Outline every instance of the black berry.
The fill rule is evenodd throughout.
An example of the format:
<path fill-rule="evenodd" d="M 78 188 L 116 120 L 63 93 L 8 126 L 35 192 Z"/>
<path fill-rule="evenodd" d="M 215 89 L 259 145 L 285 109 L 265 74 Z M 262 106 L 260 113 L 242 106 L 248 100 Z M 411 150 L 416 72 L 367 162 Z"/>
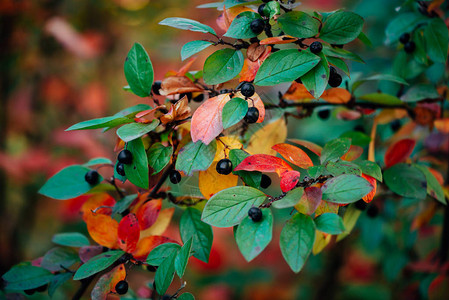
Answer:
<path fill-rule="evenodd" d="M 264 16 L 264 12 L 265 4 L 261 4 L 258 8 L 258 13 L 262 16 Z"/>
<path fill-rule="evenodd" d="M 99 175 L 97 171 L 95 170 L 89 170 L 85 175 L 85 181 L 90 184 L 93 185 L 97 184 L 99 179 Z"/>
<path fill-rule="evenodd" d="M 117 158 L 119 162 L 120 163 L 127 164 L 131 164 L 133 157 L 131 151 L 130 151 L 126 149 L 124 150 L 123 150 L 119 153 Z"/>
<path fill-rule="evenodd" d="M 268 176 L 264 174 L 262 174 L 260 186 L 264 189 L 268 188 L 271 184 L 271 178 Z"/>
<path fill-rule="evenodd" d="M 317 54 L 321 52 L 323 48 L 322 43 L 318 41 L 313 42 L 310 46 L 310 51 L 315 54 Z"/>
<path fill-rule="evenodd" d="M 169 175 L 169 176 L 171 183 L 176 184 L 178 184 L 181 180 L 181 176 L 180 172 L 176 170 L 172 170 Z"/>
<path fill-rule="evenodd" d="M 250 28 L 253 33 L 257 35 L 261 34 L 263 31 L 265 27 L 265 22 L 261 19 L 254 19 L 250 24 Z"/>
<path fill-rule="evenodd" d="M 411 41 L 410 41 L 406 43 L 405 43 L 404 47 L 404 51 L 407 53 L 411 53 L 416 49 L 416 45 L 415 42 Z"/>
<path fill-rule="evenodd" d="M 187 96 L 189 103 L 192 99 L 192 93 L 190 92 L 188 93 L 183 93 L 179 95 L 179 99 L 181 99 L 185 96 Z"/>
<path fill-rule="evenodd" d="M 390 123 L 390 127 L 393 132 L 394 132 L 398 131 L 401 127 L 401 122 L 398 120 L 394 120 L 394 121 Z"/>
<path fill-rule="evenodd" d="M 25 294 L 29 295 L 33 295 L 36 291 L 36 289 L 27 289 L 29 290 L 24 290 Z"/>
<path fill-rule="evenodd" d="M 221 94 L 231 93 L 233 91 L 229 89 L 222 89 L 218 92 Z"/>
<path fill-rule="evenodd" d="M 262 0 L 263 3 L 267 3 L 271 1 L 272 0 Z"/>
<path fill-rule="evenodd" d="M 202 102 L 204 99 L 204 94 L 201 93 L 201 94 L 193 98 L 193 101 L 196 102 Z"/>
<path fill-rule="evenodd" d="M 256 207 L 251 207 L 248 212 L 248 216 L 250 217 L 252 221 L 257 222 L 261 221 L 262 219 L 262 212 L 260 208 Z"/>
<path fill-rule="evenodd" d="M 250 107 L 247 112 L 246 116 L 244 118 L 245 122 L 250 123 L 250 124 L 253 123 L 257 122 L 257 121 L 259 117 L 259 112 L 257 108 L 255 107 Z"/>
<path fill-rule="evenodd" d="M 410 39 L 410 34 L 408 33 L 403 33 L 400 37 L 399 39 L 400 43 L 404 44 L 407 43 Z"/>
<path fill-rule="evenodd" d="M 44 284 L 46 285 L 43 285 L 37 288 L 36 289 L 37 292 L 45 292 L 47 290 L 48 286 L 48 284 Z"/>
<path fill-rule="evenodd" d="M 219 161 L 218 162 L 216 166 L 216 170 L 219 174 L 226 175 L 230 174 L 232 171 L 232 162 L 228 159 L 224 158 L 226 159 L 222 159 Z"/>
<path fill-rule="evenodd" d="M 367 210 L 367 215 L 371 218 L 373 218 L 377 216 L 379 212 L 379 211 L 378 207 L 374 205 L 370 205 Z"/>
<path fill-rule="evenodd" d="M 327 120 L 330 116 L 330 110 L 328 109 L 323 109 L 325 110 L 320 110 L 318 113 L 318 117 L 323 120 Z"/>
<path fill-rule="evenodd" d="M 255 90 L 254 86 L 250 83 L 249 82 L 245 82 L 241 87 L 241 91 L 242 95 L 246 97 L 250 97 L 254 95 L 255 91 Z"/>
<path fill-rule="evenodd" d="M 161 89 L 161 83 L 163 82 L 159 81 L 155 81 L 152 86 L 152 90 L 153 94 L 157 95 L 161 95 L 160 94 L 159 90 Z"/>
<path fill-rule="evenodd" d="M 125 171 L 124 164 L 122 163 L 118 163 L 116 166 L 116 171 L 119 175 L 124 176 L 125 176 Z"/>
<path fill-rule="evenodd" d="M 357 200 L 359 201 L 355 202 L 355 207 L 360 210 L 362 210 L 362 211 L 366 209 L 368 205 L 367 204 L 366 202 L 362 200 Z"/>
<path fill-rule="evenodd" d="M 123 280 L 122 280 L 118 282 L 115 287 L 116 292 L 121 295 L 126 294 L 128 290 L 128 286 L 129 288 L 127 281 Z"/>
<path fill-rule="evenodd" d="M 360 132 L 364 133 L 366 132 L 364 127 L 361 125 L 356 125 L 354 128 L 354 130 Z"/>
<path fill-rule="evenodd" d="M 157 268 L 157 266 L 149 265 L 148 264 L 147 269 L 149 272 L 156 272 Z"/>
<path fill-rule="evenodd" d="M 330 75 L 328 83 L 331 87 L 335 87 L 333 88 L 340 86 L 342 82 L 342 78 L 341 75 L 339 75 L 335 69 L 336 68 L 331 67 L 330 70 Z"/>
<path fill-rule="evenodd" d="M 300 77 L 299 76 L 296 80 L 295 78 L 295 82 L 300 83 L 298 84 L 302 84 L 302 81 Z"/>

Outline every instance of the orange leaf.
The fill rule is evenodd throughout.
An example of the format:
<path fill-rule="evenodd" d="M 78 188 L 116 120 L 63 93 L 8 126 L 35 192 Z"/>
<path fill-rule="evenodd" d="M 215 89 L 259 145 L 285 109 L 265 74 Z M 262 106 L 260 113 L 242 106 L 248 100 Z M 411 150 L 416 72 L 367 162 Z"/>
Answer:
<path fill-rule="evenodd" d="M 161 208 L 162 204 L 162 200 L 160 199 L 154 199 L 152 200 L 147 202 L 142 206 L 139 209 L 136 215 L 137 215 L 138 223 L 140 227 L 141 230 L 144 230 L 148 228 L 153 225 L 156 221 L 159 215 Z"/>
<path fill-rule="evenodd" d="M 442 133 L 447 134 L 449 133 L 449 118 L 444 118 L 442 119 L 438 119 L 434 121 L 434 125 L 436 129 Z"/>
<path fill-rule="evenodd" d="M 224 106 L 230 99 L 229 94 L 222 94 L 215 97 L 209 99 L 200 106 L 197 109 L 193 115 L 191 122 L 191 131 L 192 141 L 196 142 L 200 140 L 207 145 L 219 135 L 223 131 L 222 116 L 222 111 Z"/>
<path fill-rule="evenodd" d="M 171 122 L 184 120 L 190 116 L 191 109 L 188 105 L 188 100 L 187 96 L 184 96 L 184 97 L 175 103 L 170 106 L 169 112 L 160 117 L 160 120 L 162 124 L 167 124 Z"/>
<path fill-rule="evenodd" d="M 106 247 L 113 249 L 118 248 L 117 234 L 118 226 L 118 222 L 109 216 L 101 214 L 89 214 L 85 220 L 87 225 L 87 229 L 92 239 L 99 244 Z"/>
<path fill-rule="evenodd" d="M 276 172 L 280 176 L 285 172 L 294 170 L 284 161 L 280 158 L 271 155 L 263 154 L 257 154 L 246 157 L 233 171 L 238 171 L 242 170 L 249 171 L 272 172 Z"/>
<path fill-rule="evenodd" d="M 203 88 L 195 84 L 188 78 L 184 76 L 171 76 L 164 79 L 161 84 L 160 94 L 165 96 L 169 95 L 185 93 L 194 92 L 199 92 L 203 91 Z"/>
<path fill-rule="evenodd" d="M 321 188 L 317 187 L 306 187 L 302 196 L 299 201 L 295 206 L 295 208 L 298 212 L 309 215 L 313 214 L 320 204 L 321 202 L 322 196 L 322 192 Z"/>
<path fill-rule="evenodd" d="M 262 55 L 266 50 L 266 46 L 261 45 L 258 43 L 253 43 L 248 47 L 246 55 L 249 60 L 253 62 L 257 61 Z"/>
<path fill-rule="evenodd" d="M 300 177 L 300 173 L 297 171 L 287 171 L 283 173 L 282 172 L 280 183 L 280 185 L 282 192 L 287 192 L 291 190 L 295 187 L 298 182 Z"/>
<path fill-rule="evenodd" d="M 135 251 L 138 242 L 140 237 L 140 229 L 138 220 L 135 214 L 130 213 L 121 219 L 118 228 L 118 235 L 117 233 L 120 248 L 126 252 L 131 253 Z"/>
<path fill-rule="evenodd" d="M 296 82 L 293 82 L 287 91 L 282 97 L 286 100 L 297 101 L 314 99 L 314 98 L 307 90 L 304 85 Z"/>
<path fill-rule="evenodd" d="M 437 180 L 439 184 L 443 186 L 444 184 L 444 179 L 441 173 L 438 171 L 432 168 L 428 167 L 428 169 L 436 179 Z"/>
<path fill-rule="evenodd" d="M 112 211 L 112 207 L 117 203 L 113 197 L 106 193 L 99 193 L 97 194 L 90 195 L 89 199 L 85 202 L 81 208 L 81 212 L 83 216 L 83 220 L 85 221 L 89 215 L 96 214 L 111 215 Z"/>
<path fill-rule="evenodd" d="M 325 90 L 321 97 L 319 97 L 329 103 L 340 104 L 348 103 L 351 99 L 351 95 L 346 89 L 340 88 L 332 88 L 328 90 Z"/>
<path fill-rule="evenodd" d="M 385 166 L 388 168 L 398 163 L 404 162 L 411 154 L 412 153 L 416 143 L 416 141 L 412 139 L 403 139 L 399 141 L 390 146 L 387 150 L 384 158 Z"/>
<path fill-rule="evenodd" d="M 177 243 L 177 242 L 167 237 L 154 235 L 155 236 L 151 236 L 141 239 L 137 245 L 137 246 L 136 250 L 132 253 L 134 258 L 141 261 L 145 261 L 149 253 L 156 247 L 164 243 Z"/>
<path fill-rule="evenodd" d="M 434 201 L 429 202 L 426 206 L 422 207 L 422 211 L 420 211 L 418 215 L 416 215 L 412 222 L 411 229 L 412 231 L 418 229 L 422 228 L 424 225 L 428 224 L 435 214 L 437 210 L 437 203 Z"/>
<path fill-rule="evenodd" d="M 340 158 L 343 160 L 349 161 L 353 161 L 360 157 L 363 152 L 363 148 L 359 146 L 355 145 L 351 145 L 350 148 L 347 153 L 346 153 Z"/>
<path fill-rule="evenodd" d="M 185 76 L 185 75 L 193 64 L 195 62 L 196 58 L 197 57 L 191 57 L 179 70 L 176 74 L 178 76 Z"/>
<path fill-rule="evenodd" d="M 289 139 L 289 141 L 302 146 L 306 148 L 314 153 L 319 156 L 321 155 L 322 147 L 318 145 L 308 141 L 296 139 Z"/>
<path fill-rule="evenodd" d="M 362 177 L 368 181 L 374 188 L 371 191 L 371 192 L 366 195 L 362 198 L 366 203 L 370 203 L 373 199 L 376 193 L 377 187 L 377 183 L 376 179 L 368 175 L 364 174 L 362 174 Z"/>
<path fill-rule="evenodd" d="M 245 6 L 233 6 L 233 7 L 226 9 L 225 8 L 223 12 L 224 18 L 225 24 L 224 24 L 226 29 L 225 30 L 226 32 L 229 28 L 229 27 L 236 16 L 243 12 L 248 11 L 253 11 L 253 10 Z"/>
<path fill-rule="evenodd" d="M 219 174 L 216 169 L 217 162 L 214 162 L 207 170 L 199 172 L 199 187 L 200 191 L 205 198 L 209 199 L 216 193 L 227 188 L 236 186 L 238 182 L 238 176 L 232 174 L 224 175 Z"/>
<path fill-rule="evenodd" d="M 239 76 L 240 76 L 239 82 L 247 81 L 250 82 L 254 80 L 257 73 L 260 67 L 264 60 L 268 57 L 271 52 L 271 47 L 266 47 L 266 48 L 260 57 L 254 61 L 253 61 L 247 57 L 244 61 L 244 65 L 241 71 Z"/>
<path fill-rule="evenodd" d="M 289 144 L 283 143 L 279 144 L 276 144 L 271 148 L 281 155 L 288 161 L 302 168 L 306 169 L 312 166 L 313 166 L 313 164 L 311 160 L 307 154 L 304 151 L 297 147 Z"/>
<path fill-rule="evenodd" d="M 288 35 L 282 35 L 282 36 L 266 38 L 260 41 L 261 46 L 262 45 L 275 44 L 285 44 L 292 43 L 298 40 L 299 39 Z"/>

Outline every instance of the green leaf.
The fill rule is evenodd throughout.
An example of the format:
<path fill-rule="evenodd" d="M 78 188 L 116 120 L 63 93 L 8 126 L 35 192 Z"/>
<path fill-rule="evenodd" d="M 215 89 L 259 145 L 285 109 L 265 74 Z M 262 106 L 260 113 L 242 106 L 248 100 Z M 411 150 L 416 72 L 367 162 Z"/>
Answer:
<path fill-rule="evenodd" d="M 153 174 L 152 175 L 156 174 L 163 170 L 168 164 L 170 161 L 173 152 L 173 148 L 170 146 L 165 147 L 165 146 L 158 142 L 158 143 L 153 144 L 148 151 L 148 161 L 153 170 Z"/>
<path fill-rule="evenodd" d="M 121 213 L 125 211 L 133 201 L 137 198 L 137 194 L 130 194 L 132 195 L 127 195 L 121 199 L 122 200 L 117 201 L 112 210 L 112 215 L 119 213 Z"/>
<path fill-rule="evenodd" d="M 201 212 L 196 209 L 192 208 L 187 208 L 184 212 L 180 220 L 180 232 L 181 238 L 184 243 L 193 238 L 192 250 L 193 252 L 193 256 L 202 261 L 208 263 L 213 240 L 213 232 L 211 226 L 201 221 Z"/>
<path fill-rule="evenodd" d="M 326 171 L 325 167 L 320 165 L 315 165 L 317 166 L 313 166 L 307 169 L 307 174 L 308 172 L 309 177 L 313 178 L 317 178 L 325 173 Z"/>
<path fill-rule="evenodd" d="M 113 250 L 100 254 L 90 259 L 89 261 L 82 265 L 80 267 L 76 272 L 73 279 L 76 280 L 81 280 L 106 269 L 119 259 L 125 252 L 121 250 Z"/>
<path fill-rule="evenodd" d="M 371 138 L 367 135 L 366 134 L 359 131 L 348 131 L 339 136 L 341 137 L 339 138 L 350 138 L 351 140 L 351 144 L 354 145 L 362 147 L 368 146 L 371 140 Z"/>
<path fill-rule="evenodd" d="M 258 222 L 254 222 L 248 217 L 244 218 L 240 224 L 237 228 L 235 236 L 236 241 L 241 253 L 248 262 L 252 260 L 262 252 L 270 242 L 272 238 L 273 223 L 273 219 L 271 211 L 269 208 L 262 210 L 262 220 Z"/>
<path fill-rule="evenodd" d="M 351 174 L 347 174 L 329 179 L 322 187 L 323 195 L 323 200 L 334 203 L 344 204 L 351 203 L 357 201 L 361 199 L 371 191 L 373 187 L 369 182 L 360 176 L 355 175 Z"/>
<path fill-rule="evenodd" d="M 126 144 L 126 149 L 130 151 L 132 154 L 133 159 L 131 164 L 125 164 L 125 173 L 128 180 L 135 185 L 142 188 L 148 188 L 149 184 L 149 175 L 148 160 L 146 152 L 143 143 L 141 139 L 136 139 L 131 141 Z"/>
<path fill-rule="evenodd" d="M 184 293 L 182 294 L 178 297 L 176 298 L 179 300 L 195 300 L 194 296 L 190 293 Z"/>
<path fill-rule="evenodd" d="M 326 143 L 322 151 L 321 156 L 321 163 L 324 164 L 329 161 L 334 161 L 340 159 L 340 157 L 347 153 L 351 145 L 351 140 L 348 138 L 340 138 L 332 140 L 330 142 Z"/>
<path fill-rule="evenodd" d="M 6 282 L 6 289 L 11 290 L 24 290 L 36 288 L 44 285 L 51 281 L 54 275 L 49 271 L 43 268 L 29 265 L 30 264 L 20 264 L 12 267 L 9 271 L 2 275 L 2 279 Z"/>
<path fill-rule="evenodd" d="M 280 27 L 285 34 L 293 36 L 299 38 L 308 38 L 313 37 L 317 35 L 319 31 L 320 22 L 306 13 L 298 11 L 290 11 L 280 16 L 277 20 Z"/>
<path fill-rule="evenodd" d="M 427 194 L 434 198 L 443 204 L 447 204 L 446 203 L 444 192 L 442 187 L 438 181 L 435 177 L 429 170 L 427 167 L 421 165 L 415 164 L 413 164 L 413 166 L 419 169 L 425 176 L 427 183 Z"/>
<path fill-rule="evenodd" d="M 215 156 L 216 149 L 217 145 L 215 139 L 208 145 L 206 145 L 200 141 L 196 142 L 197 143 L 190 142 L 185 146 L 181 150 L 178 155 L 176 162 L 176 169 L 184 172 L 187 176 L 191 176 L 194 171 L 200 171 L 208 169 L 212 163 Z"/>
<path fill-rule="evenodd" d="M 388 81 L 393 82 L 404 85 L 408 85 L 408 83 L 402 78 L 394 75 L 388 74 L 379 74 L 371 76 L 355 81 L 352 85 L 352 91 L 354 92 L 359 86 L 368 81 Z"/>
<path fill-rule="evenodd" d="M 188 260 L 191 255 L 192 245 L 193 239 L 191 238 L 182 246 L 177 255 L 175 259 L 175 270 L 178 276 L 181 278 L 183 277 L 188 261 Z"/>
<path fill-rule="evenodd" d="M 280 200 L 273 202 L 273 207 L 277 208 L 278 209 L 287 208 L 295 206 L 300 200 L 304 192 L 304 188 L 295 188 L 287 193 L 285 197 Z"/>
<path fill-rule="evenodd" d="M 304 75 L 318 64 L 321 58 L 307 51 L 299 51 L 295 49 L 288 49 L 286 50 L 281 50 L 271 54 L 262 64 L 257 73 L 254 82 L 256 85 L 263 86 L 270 86 L 285 82 L 290 82 Z"/>
<path fill-rule="evenodd" d="M 435 87 L 431 85 L 425 84 L 421 84 L 411 87 L 402 97 L 401 95 L 401 100 L 405 102 L 416 102 L 425 99 L 436 99 L 440 97 Z"/>
<path fill-rule="evenodd" d="M 445 63 L 447 59 L 448 53 L 448 46 L 449 40 L 448 29 L 445 23 L 442 19 L 438 18 L 433 18 L 426 27 L 424 31 L 424 36 L 426 47 L 427 53 L 430 59 L 437 62 Z"/>
<path fill-rule="evenodd" d="M 248 0 L 224 0 L 224 6 L 228 9 L 235 6 L 244 5 L 248 4 Z"/>
<path fill-rule="evenodd" d="M 244 61 L 243 52 L 228 48 L 224 48 L 215 52 L 207 58 L 204 64 L 203 71 L 203 78 L 205 83 L 209 85 L 215 85 L 221 83 L 227 82 L 235 77 L 239 74 L 243 67 Z"/>
<path fill-rule="evenodd" d="M 171 283 L 174 277 L 175 269 L 175 259 L 177 255 L 177 252 L 173 252 L 165 258 L 156 271 L 155 278 L 155 280 L 156 290 L 159 295 L 164 295 Z"/>
<path fill-rule="evenodd" d="M 328 17 L 324 23 L 321 29 L 319 37 L 323 40 L 331 44 L 344 44 L 348 43 L 357 38 L 362 31 L 364 21 L 362 17 L 356 14 L 351 12 L 337 11 Z"/>
<path fill-rule="evenodd" d="M 333 213 L 324 213 L 317 217 L 314 221 L 315 221 L 316 229 L 325 233 L 332 234 L 332 235 L 344 233 L 345 229 L 342 218 L 337 214 Z"/>
<path fill-rule="evenodd" d="M 326 166 L 326 170 L 332 175 L 336 177 L 345 174 L 361 175 L 362 174 L 361 170 L 358 165 L 352 162 L 346 161 L 337 161 L 335 162 L 329 161 Z"/>
<path fill-rule="evenodd" d="M 255 188 L 260 188 L 262 173 L 257 171 L 233 171 L 233 174 L 240 176 L 243 181 L 245 184 Z M 249 156 L 249 154 L 243 150 L 239 149 L 231 149 L 229 153 L 229 158 L 231 161 L 233 166 L 236 166 L 240 164 L 245 158 Z"/>
<path fill-rule="evenodd" d="M 133 93 L 141 97 L 147 97 L 150 95 L 153 82 L 154 78 L 153 67 L 150 59 L 147 52 L 141 44 L 135 43 L 128 53 L 124 65 L 124 71 L 126 79 Z"/>
<path fill-rule="evenodd" d="M 54 294 L 58 287 L 59 287 L 67 281 L 72 278 L 72 273 L 68 272 L 64 273 L 56 274 L 52 279 L 49 284 L 48 291 L 49 296 L 52 298 Z"/>
<path fill-rule="evenodd" d="M 331 47 L 326 45 L 323 45 L 323 49 L 322 51 L 326 56 L 337 57 L 339 58 L 352 60 L 356 62 L 362 63 L 366 63 L 356 54 L 351 52 L 344 49 Z"/>
<path fill-rule="evenodd" d="M 370 39 L 362 32 L 361 31 L 358 37 L 359 40 L 368 47 L 373 47 L 373 45 Z"/>
<path fill-rule="evenodd" d="M 217 227 L 230 227 L 239 224 L 243 218 L 247 215 L 249 209 L 254 206 L 257 206 L 263 203 L 267 196 L 262 192 L 254 188 L 245 186 L 236 186 L 221 191 L 213 195 L 205 205 L 202 215 L 202 221 Z"/>
<path fill-rule="evenodd" d="M 370 176 L 381 182 L 382 182 L 383 178 L 382 177 L 382 173 L 381 169 L 377 163 L 366 160 L 362 160 L 364 161 L 356 161 L 355 163 L 361 167 L 362 173 Z"/>
<path fill-rule="evenodd" d="M 427 20 L 427 18 L 420 14 L 415 12 L 408 12 L 400 14 L 389 23 L 386 29 L 386 42 L 389 44 L 396 42 L 402 34 L 407 32 L 411 32 L 413 28 Z"/>
<path fill-rule="evenodd" d="M 180 245 L 173 243 L 164 243 L 154 248 L 149 254 L 146 261 L 149 265 L 156 266 L 160 266 L 166 258 L 172 254 L 173 253 L 177 254 L 181 247 Z"/>
<path fill-rule="evenodd" d="M 384 105 L 401 105 L 402 101 L 398 98 L 395 96 L 389 94 L 379 93 L 370 93 L 372 94 L 367 94 L 357 97 L 360 99 L 368 102 L 373 103 Z"/>
<path fill-rule="evenodd" d="M 100 157 L 98 158 L 94 158 L 88 161 L 87 163 L 83 164 L 83 166 L 87 167 L 96 166 L 94 165 L 108 164 L 112 164 L 112 162 L 111 160 L 107 158 Z"/>
<path fill-rule="evenodd" d="M 135 123 L 127 124 L 121 127 L 117 130 L 117 136 L 123 140 L 125 142 L 129 142 L 136 139 L 141 137 L 149 132 L 153 130 L 159 125 L 160 122 L 157 118 L 150 123 L 148 124 L 139 123 Z"/>
<path fill-rule="evenodd" d="M 194 40 L 196 41 L 192 41 L 185 44 L 184 45 L 181 50 L 181 57 L 183 61 L 188 58 L 194 55 L 214 44 L 212 42 L 199 40 Z"/>
<path fill-rule="evenodd" d="M 287 221 L 282 230 L 280 236 L 280 247 L 284 258 L 292 270 L 297 273 L 301 270 L 312 250 L 315 237 L 315 225 L 311 217 L 307 215 L 297 213 Z"/>
<path fill-rule="evenodd" d="M 40 266 L 52 272 L 60 271 L 66 269 L 67 269 L 76 263 L 80 261 L 78 253 L 73 250 L 74 249 L 67 248 L 55 247 L 47 252 L 44 256 L 41 262 Z"/>
<path fill-rule="evenodd" d="M 245 11 L 236 16 L 232 22 L 224 36 L 233 38 L 238 39 L 246 39 L 258 36 L 251 30 L 250 25 L 254 20 L 258 19 L 262 20 L 261 16 L 257 13 L 250 11 Z"/>
<path fill-rule="evenodd" d="M 113 115 L 116 116 L 124 116 L 132 118 L 139 112 L 146 110 L 148 110 L 152 108 L 150 105 L 146 104 L 139 104 L 129 107 L 126 108 Z"/>
<path fill-rule="evenodd" d="M 55 234 L 52 239 L 52 242 L 59 245 L 73 247 L 78 247 L 89 246 L 90 244 L 88 238 L 84 235 L 80 233 L 76 232 L 68 232 L 70 233 L 65 233 Z"/>
<path fill-rule="evenodd" d="M 404 197 L 420 199 L 425 199 L 427 192 L 427 181 L 424 173 L 417 168 L 411 165 L 403 163 L 401 163 L 393 166 L 384 171 L 384 176 L 385 182 L 389 189 L 395 193 Z"/>
<path fill-rule="evenodd" d="M 111 117 L 106 117 L 89 120 L 78 123 L 66 129 L 65 131 L 80 130 L 90 129 L 109 128 L 118 126 L 124 124 L 133 122 L 133 120 L 129 118 L 125 117 L 115 116 L 109 116 Z"/>
<path fill-rule="evenodd" d="M 232 99 L 225 104 L 223 108 L 222 115 L 223 128 L 226 129 L 236 124 L 242 120 L 245 116 L 248 110 L 248 103 L 246 100 L 237 97 Z"/>
<path fill-rule="evenodd" d="M 301 77 L 302 82 L 311 95 L 318 99 L 323 93 L 326 88 L 329 78 L 329 66 L 326 57 L 321 51 L 318 55 L 321 59 L 317 66 L 316 66 L 311 70 Z"/>
<path fill-rule="evenodd" d="M 214 30 L 209 26 L 201 23 L 197 21 L 185 18 L 173 17 L 169 18 L 167 18 L 158 23 L 161 25 L 164 25 L 179 29 L 192 31 L 206 33 L 210 33 L 216 36 L 216 34 Z"/>
<path fill-rule="evenodd" d="M 347 65 L 342 59 L 337 57 L 327 56 L 328 63 L 336 67 L 341 70 L 349 77 L 350 75 L 349 69 Z"/>
<path fill-rule="evenodd" d="M 86 173 L 91 169 L 78 165 L 73 165 L 63 169 L 49 179 L 39 191 L 39 193 L 45 196 L 56 199 L 61 200 L 65 200 L 77 197 L 87 192 L 92 189 L 96 185 L 91 185 L 85 181 L 85 177 Z M 104 179 L 100 176 L 98 183 Z"/>

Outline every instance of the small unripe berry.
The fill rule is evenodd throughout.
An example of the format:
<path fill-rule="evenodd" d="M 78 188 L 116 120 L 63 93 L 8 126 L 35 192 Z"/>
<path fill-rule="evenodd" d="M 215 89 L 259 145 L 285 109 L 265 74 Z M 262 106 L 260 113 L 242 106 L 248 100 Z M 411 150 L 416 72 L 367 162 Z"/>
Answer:
<path fill-rule="evenodd" d="M 265 22 L 261 19 L 254 19 L 250 24 L 250 28 L 253 33 L 257 35 L 261 34 L 263 31 L 265 27 Z"/>
<path fill-rule="evenodd" d="M 176 184 L 178 184 L 181 180 L 181 176 L 180 172 L 176 170 L 172 170 L 169 175 L 169 176 L 171 183 Z"/>
<path fill-rule="evenodd" d="M 317 54 L 321 52 L 323 48 L 322 43 L 318 41 L 313 42 L 310 46 L 310 51 L 315 54 Z"/>
<path fill-rule="evenodd" d="M 116 171 L 119 175 L 124 176 L 125 176 L 125 168 L 123 163 L 118 163 L 116 166 Z"/>
<path fill-rule="evenodd" d="M 255 107 L 250 107 L 245 117 L 244 118 L 245 122 L 250 123 L 248 124 L 256 123 L 259 117 L 259 112 L 257 108 Z"/>
<path fill-rule="evenodd" d="M 132 162 L 133 156 L 130 150 L 124 149 L 126 150 L 122 150 L 118 155 L 117 159 L 119 162 L 120 163 L 127 164 L 131 164 Z"/>
<path fill-rule="evenodd" d="M 85 175 L 85 181 L 91 185 L 93 185 L 97 184 L 99 179 L 99 175 L 97 171 L 95 170 L 89 170 Z"/>
<path fill-rule="evenodd" d="M 224 158 L 226 159 L 222 159 L 219 161 L 218 162 L 216 166 L 216 170 L 219 174 L 226 175 L 230 174 L 232 171 L 232 162 L 228 159 Z"/>
<path fill-rule="evenodd" d="M 264 189 L 268 188 L 271 184 L 271 178 L 268 176 L 264 174 L 262 174 L 260 186 Z"/>
<path fill-rule="evenodd" d="M 262 219 L 262 212 L 260 208 L 258 207 L 251 207 L 248 212 L 248 216 L 250 217 L 252 221 L 257 222 L 261 221 Z"/>
<path fill-rule="evenodd" d="M 255 91 L 255 90 L 254 86 L 250 83 L 249 82 L 245 82 L 241 87 L 241 91 L 242 95 L 246 97 L 250 97 L 254 95 Z"/>
<path fill-rule="evenodd" d="M 122 280 L 118 282 L 115 287 L 116 292 L 120 295 L 123 295 L 127 293 L 129 287 L 127 281 L 123 280 Z"/>

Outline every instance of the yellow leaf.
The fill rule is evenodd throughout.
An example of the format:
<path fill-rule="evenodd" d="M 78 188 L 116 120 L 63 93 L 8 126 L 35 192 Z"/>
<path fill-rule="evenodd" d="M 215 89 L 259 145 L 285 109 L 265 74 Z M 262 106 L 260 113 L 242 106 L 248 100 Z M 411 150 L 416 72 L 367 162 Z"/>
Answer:
<path fill-rule="evenodd" d="M 323 232 L 316 230 L 315 240 L 314 242 L 312 251 L 313 255 L 315 255 L 319 253 L 330 243 L 332 236 L 333 235 L 323 233 Z"/>
<path fill-rule="evenodd" d="M 217 142 L 217 148 L 216 153 L 214 159 L 214 161 L 218 161 L 224 158 L 225 158 L 225 154 L 226 152 L 226 157 L 229 157 L 229 153 L 231 149 L 242 149 L 242 145 L 238 138 L 234 136 L 223 136 L 225 137 L 220 137 L 218 141 Z M 226 149 L 225 147 L 226 144 Z"/>
<path fill-rule="evenodd" d="M 199 172 L 199 187 L 202 194 L 206 199 L 210 199 L 210 197 L 218 192 L 227 188 L 233 187 L 237 185 L 238 180 L 238 176 L 232 174 L 226 175 L 221 175 L 216 171 L 216 167 L 217 163 L 215 161 L 207 170 Z"/>
<path fill-rule="evenodd" d="M 140 232 L 140 240 L 141 240 L 146 237 L 154 235 L 162 235 L 165 231 L 169 225 L 175 209 L 173 206 L 172 208 L 164 209 L 160 212 L 158 217 L 155 223 L 150 227 Z"/>
<path fill-rule="evenodd" d="M 286 140 L 287 134 L 287 127 L 284 119 L 280 117 L 280 119 L 268 124 L 257 131 L 251 136 L 247 149 L 248 152 L 255 154 L 266 154 L 275 156 L 276 152 L 271 147 L 278 143 L 282 143 Z"/>
<path fill-rule="evenodd" d="M 319 205 L 315 212 L 315 217 L 317 217 L 322 214 L 327 213 L 338 213 L 339 205 L 340 204 L 328 202 L 322 200 Z"/>
<path fill-rule="evenodd" d="M 348 206 L 343 217 L 343 223 L 345 228 L 345 232 L 342 233 L 337 236 L 337 242 L 343 239 L 348 235 L 349 235 L 352 230 L 354 227 L 361 213 L 361 210 L 357 209 L 354 205 L 349 205 L 351 206 Z"/>

